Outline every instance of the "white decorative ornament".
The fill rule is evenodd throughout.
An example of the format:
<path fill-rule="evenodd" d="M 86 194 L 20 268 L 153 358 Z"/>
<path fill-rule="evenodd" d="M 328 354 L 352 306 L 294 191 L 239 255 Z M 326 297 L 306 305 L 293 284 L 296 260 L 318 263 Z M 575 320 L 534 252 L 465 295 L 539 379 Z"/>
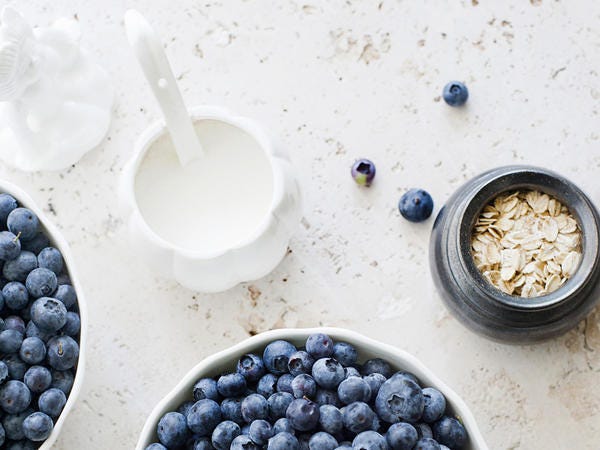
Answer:
<path fill-rule="evenodd" d="M 97 146 L 105 136 L 110 124 L 113 99 L 113 90 L 107 74 L 79 44 L 80 34 L 79 26 L 75 20 L 62 18 L 49 27 L 32 28 L 14 8 L 6 7 L 2 11 L 0 21 L 0 157 L 5 163 L 25 171 L 59 170 L 75 163 L 87 152 Z"/>

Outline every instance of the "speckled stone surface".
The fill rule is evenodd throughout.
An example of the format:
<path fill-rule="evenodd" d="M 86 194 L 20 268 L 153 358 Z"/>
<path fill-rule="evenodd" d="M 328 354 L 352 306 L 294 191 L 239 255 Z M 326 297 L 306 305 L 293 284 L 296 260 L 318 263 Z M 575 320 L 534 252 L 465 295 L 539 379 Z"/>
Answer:
<path fill-rule="evenodd" d="M 107 139 L 74 167 L 59 173 L 24 174 L 1 167 L 0 176 L 21 185 L 45 208 L 71 244 L 90 305 L 90 340 L 85 388 L 55 448 L 59 450 L 132 449 L 148 412 L 197 361 L 250 335 L 270 328 L 327 325 L 347 327 L 413 352 L 463 396 L 474 412 L 491 449 L 597 449 L 600 441 L 600 308 L 568 335 L 535 347 L 503 346 L 473 335 L 448 315 L 434 291 L 426 262 L 431 221 L 417 226 L 401 220 L 395 204 L 404 189 L 417 186 L 430 190 L 439 207 L 460 183 L 485 169 L 509 163 L 532 163 L 554 169 L 571 178 L 600 203 L 600 76 L 600 2 L 572 0 L 442 1 L 199 1 L 34 0 L 1 2 L 18 6 L 33 24 L 46 24 L 59 16 L 77 16 L 85 44 L 112 75 L 117 94 L 113 122 Z M 188 104 L 220 104 L 261 121 L 290 153 L 303 179 L 306 206 L 305 217 L 290 246 L 290 253 L 272 275 L 218 295 L 199 295 L 152 275 L 129 250 L 117 199 L 118 178 L 138 134 L 160 115 L 125 40 L 122 17 L 127 6 L 143 11 L 161 34 Z M 349 165 L 360 155 L 374 159 L 379 170 L 371 189 L 358 189 L 349 177 Z M 443 84 L 452 78 L 466 81 L 472 95 L 465 109 L 450 109 L 439 99 Z"/>

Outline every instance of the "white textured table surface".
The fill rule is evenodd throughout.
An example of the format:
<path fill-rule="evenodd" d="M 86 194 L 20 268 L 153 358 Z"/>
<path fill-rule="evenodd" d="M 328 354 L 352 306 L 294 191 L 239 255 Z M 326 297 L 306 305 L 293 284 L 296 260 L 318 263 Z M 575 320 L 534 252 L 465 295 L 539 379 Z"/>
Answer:
<path fill-rule="evenodd" d="M 452 1 L 202 1 L 0 1 L 20 8 L 33 24 L 43 25 L 60 16 L 77 16 L 85 42 L 111 74 L 117 93 L 113 124 L 105 141 L 73 168 L 59 173 L 24 174 L 1 167 L 0 175 L 26 189 L 50 214 L 72 246 L 90 305 L 90 344 L 85 388 L 55 448 L 61 450 L 132 449 L 148 412 L 197 361 L 256 332 L 283 326 L 336 325 L 350 328 L 415 353 L 463 396 L 474 412 L 492 449 L 597 449 L 600 441 L 600 308 L 565 337 L 534 347 L 512 347 L 491 343 L 470 333 L 447 314 L 433 290 L 426 261 L 431 221 L 417 226 L 401 220 L 395 206 L 404 189 L 417 186 L 429 189 L 439 206 L 460 183 L 485 169 L 509 163 L 532 163 L 552 168 L 573 179 L 599 203 L 600 133 L 600 2 L 572 0 Z M 305 219 L 291 244 L 292 251 L 271 276 L 218 295 L 199 295 L 151 275 L 128 248 L 123 222 L 117 206 L 117 181 L 138 134 L 159 115 L 156 106 L 126 43 L 122 20 L 126 7 L 135 7 L 146 14 L 162 36 L 188 104 L 220 104 L 261 121 L 287 147 L 302 176 L 306 203 Z M 348 175 L 349 166 L 359 155 L 373 159 L 379 168 L 376 183 L 370 190 L 357 189 Z M 467 108 L 451 109 L 438 99 L 443 84 L 453 78 L 465 80 L 472 94 Z"/>

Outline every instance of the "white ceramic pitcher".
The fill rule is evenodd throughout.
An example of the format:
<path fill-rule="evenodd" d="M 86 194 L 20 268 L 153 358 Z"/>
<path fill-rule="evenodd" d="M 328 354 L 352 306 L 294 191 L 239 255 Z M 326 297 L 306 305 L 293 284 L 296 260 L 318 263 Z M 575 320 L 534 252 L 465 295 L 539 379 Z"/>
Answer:
<path fill-rule="evenodd" d="M 246 133 L 257 142 L 270 163 L 273 185 L 270 208 L 258 227 L 253 229 L 244 241 L 235 243 L 223 250 L 206 252 L 197 248 L 192 250 L 168 241 L 151 227 L 140 209 L 136 191 L 136 179 L 145 156 L 155 143 L 167 133 L 165 123 L 161 121 L 152 126 L 141 135 L 135 146 L 134 156 L 124 169 L 121 190 L 121 197 L 129 225 L 130 239 L 138 253 L 162 274 L 193 290 L 204 292 L 217 292 L 225 290 L 241 282 L 260 278 L 271 272 L 285 255 L 291 236 L 301 217 L 301 195 L 298 180 L 288 159 L 275 148 L 271 140 L 257 123 L 249 119 L 233 115 L 223 108 L 206 106 L 190 109 L 190 115 L 194 121 L 211 120 L 222 122 Z M 215 236 L 206 236 L 207 243 Z"/>

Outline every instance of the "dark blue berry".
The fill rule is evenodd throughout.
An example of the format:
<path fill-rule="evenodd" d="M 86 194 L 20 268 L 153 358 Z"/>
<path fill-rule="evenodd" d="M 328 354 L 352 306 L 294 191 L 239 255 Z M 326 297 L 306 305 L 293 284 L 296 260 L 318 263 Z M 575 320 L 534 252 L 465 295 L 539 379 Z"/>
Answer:
<path fill-rule="evenodd" d="M 427 192 L 421 189 L 411 189 L 402 196 L 399 202 L 399 211 L 404 218 L 412 222 L 423 222 L 431 216 L 433 209 L 433 200 Z"/>
<path fill-rule="evenodd" d="M 386 381 L 381 387 L 375 401 L 375 407 L 378 414 L 381 419 L 389 423 L 395 423 L 401 421 L 416 422 L 421 418 L 424 408 L 424 398 L 421 390 L 418 384 L 401 374 L 396 374 Z"/>
<path fill-rule="evenodd" d="M 237 372 L 241 374 L 247 381 L 252 382 L 258 381 L 265 373 L 265 367 L 261 357 L 257 355 L 253 354 L 247 354 L 242 356 L 238 362 L 237 367 Z"/>
<path fill-rule="evenodd" d="M 265 349 L 263 355 L 263 361 L 268 371 L 275 374 L 280 375 L 288 371 L 288 364 L 290 356 L 297 351 L 296 347 L 287 341 L 278 340 L 269 344 Z"/>
<path fill-rule="evenodd" d="M 452 81 L 445 85 L 443 92 L 443 97 L 446 103 L 451 106 L 455 107 L 464 105 L 468 99 L 469 93 L 467 88 L 465 84 L 461 82 L 457 81 Z"/>

